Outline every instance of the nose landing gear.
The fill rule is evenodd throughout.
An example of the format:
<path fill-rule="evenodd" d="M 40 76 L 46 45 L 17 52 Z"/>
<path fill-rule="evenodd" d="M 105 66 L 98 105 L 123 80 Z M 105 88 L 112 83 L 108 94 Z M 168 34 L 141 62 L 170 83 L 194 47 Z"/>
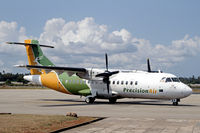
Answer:
<path fill-rule="evenodd" d="M 178 104 L 179 101 L 180 103 L 180 99 L 172 99 L 172 102 L 174 106 L 177 106 Z"/>

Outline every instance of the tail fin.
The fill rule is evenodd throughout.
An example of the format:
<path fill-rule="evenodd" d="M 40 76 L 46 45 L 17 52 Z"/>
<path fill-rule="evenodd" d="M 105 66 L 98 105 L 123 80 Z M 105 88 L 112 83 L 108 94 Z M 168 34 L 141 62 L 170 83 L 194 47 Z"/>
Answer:
<path fill-rule="evenodd" d="M 53 48 L 53 46 L 44 45 L 40 45 L 38 41 L 36 40 L 25 40 L 25 43 L 9 42 L 8 43 L 8 44 L 12 44 L 25 45 L 27 54 L 28 60 L 29 65 L 33 65 L 50 66 L 55 66 L 43 53 L 40 47 L 46 47 Z M 42 74 L 41 72 L 36 69 L 30 69 L 31 75 L 38 75 Z M 43 73 L 46 73 L 44 72 L 46 71 L 42 70 Z"/>

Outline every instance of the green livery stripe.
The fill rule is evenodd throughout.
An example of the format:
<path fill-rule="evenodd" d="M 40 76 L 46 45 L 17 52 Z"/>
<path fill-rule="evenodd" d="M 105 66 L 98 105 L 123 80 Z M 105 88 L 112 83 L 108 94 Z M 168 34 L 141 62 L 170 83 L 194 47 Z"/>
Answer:
<path fill-rule="evenodd" d="M 91 93 L 90 89 L 86 83 L 84 83 L 84 80 L 83 80 L 77 76 L 76 75 L 68 76 L 69 75 L 65 72 L 61 74 L 60 73 L 59 78 L 65 88 L 66 89 L 71 93 L 75 95 L 82 95 L 84 96 L 91 95 Z"/>

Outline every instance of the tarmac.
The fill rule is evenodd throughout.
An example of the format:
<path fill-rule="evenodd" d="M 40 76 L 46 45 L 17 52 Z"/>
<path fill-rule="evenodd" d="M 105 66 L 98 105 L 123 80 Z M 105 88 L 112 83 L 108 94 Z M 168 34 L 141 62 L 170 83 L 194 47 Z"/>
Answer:
<path fill-rule="evenodd" d="M 103 117 L 106 119 L 83 126 L 65 131 L 64 132 L 76 133 L 80 132 L 85 133 L 95 133 L 93 132 L 102 133 L 124 133 L 128 132 L 145 133 L 200 133 L 200 94 L 193 94 L 185 99 L 181 99 L 179 106 L 172 106 L 171 101 L 167 101 L 147 99 L 119 99 L 116 104 L 109 104 L 107 100 L 97 99 L 94 104 L 86 104 L 84 101 L 84 96 L 82 99 L 78 96 L 68 95 L 51 90 L 37 90 L 15 89 L 10 89 L 6 90 L 0 89 L 0 113 L 27 114 L 57 114 L 64 115 L 68 112 L 74 112 L 81 116 L 86 116 Z"/>

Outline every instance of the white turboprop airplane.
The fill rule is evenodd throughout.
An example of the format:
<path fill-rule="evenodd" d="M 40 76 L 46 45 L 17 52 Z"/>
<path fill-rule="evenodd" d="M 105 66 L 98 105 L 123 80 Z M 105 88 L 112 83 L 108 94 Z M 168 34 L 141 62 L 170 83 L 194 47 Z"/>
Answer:
<path fill-rule="evenodd" d="M 180 81 L 175 75 L 158 71 L 151 71 L 149 60 L 147 60 L 148 71 L 128 70 L 108 70 L 108 61 L 107 54 L 105 55 L 106 65 L 106 70 L 94 68 L 87 68 L 65 67 L 59 67 L 54 65 L 43 53 L 40 47 L 46 47 L 53 48 L 52 46 L 42 45 L 41 46 L 37 40 L 25 40 L 25 43 L 9 42 L 7 43 L 12 44 L 25 45 L 27 53 L 29 65 L 16 65 L 19 67 L 24 67 L 30 69 L 31 75 L 24 76 L 24 79 L 47 87 L 63 93 L 74 95 L 78 95 L 85 96 L 86 103 L 93 103 L 96 98 L 108 99 L 110 103 L 115 103 L 117 99 L 126 98 L 134 98 L 155 99 L 172 100 L 174 106 L 179 104 L 177 103 L 181 101 L 179 100 L 192 94 L 192 89 Z"/>

